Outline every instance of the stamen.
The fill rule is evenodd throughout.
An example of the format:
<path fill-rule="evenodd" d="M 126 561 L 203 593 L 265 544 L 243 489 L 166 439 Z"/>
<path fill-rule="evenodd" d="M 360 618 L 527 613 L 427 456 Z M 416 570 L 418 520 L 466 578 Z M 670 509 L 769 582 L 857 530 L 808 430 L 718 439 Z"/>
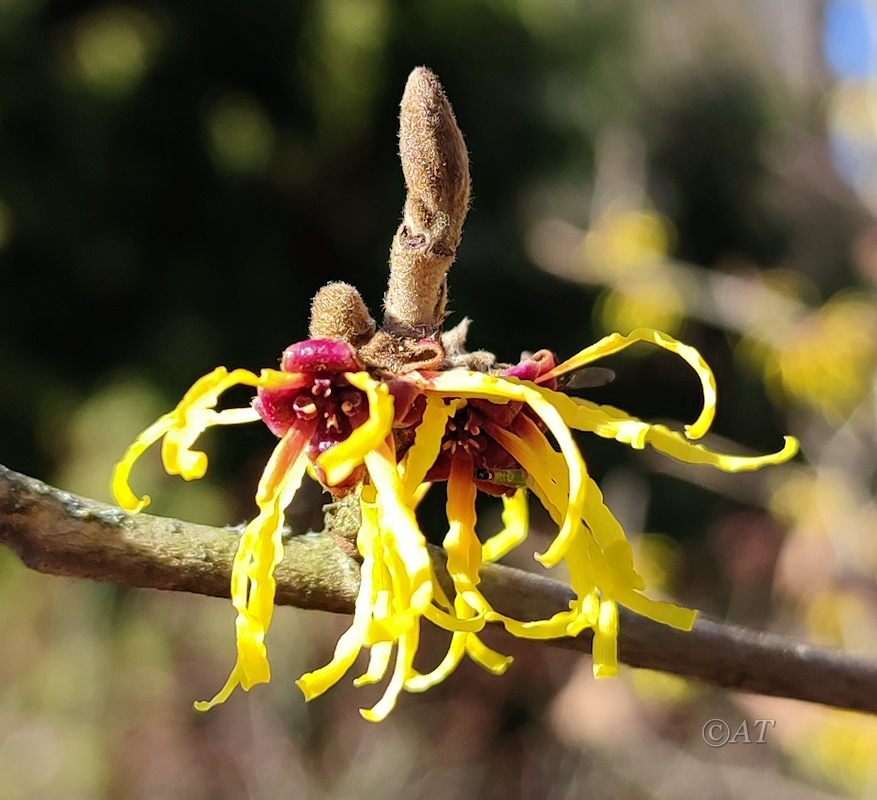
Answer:
<path fill-rule="evenodd" d="M 332 392 L 332 379 L 328 378 L 318 377 L 314 379 L 311 391 L 316 396 L 329 397 Z"/>
<path fill-rule="evenodd" d="M 293 409 L 297 417 L 302 420 L 311 420 L 317 415 L 317 406 L 312 400 L 305 395 L 299 395 L 293 402 Z"/>
<path fill-rule="evenodd" d="M 333 429 L 340 430 L 340 425 L 337 417 L 335 413 L 326 411 L 324 414 L 325 422 L 325 427 L 328 432 Z"/>

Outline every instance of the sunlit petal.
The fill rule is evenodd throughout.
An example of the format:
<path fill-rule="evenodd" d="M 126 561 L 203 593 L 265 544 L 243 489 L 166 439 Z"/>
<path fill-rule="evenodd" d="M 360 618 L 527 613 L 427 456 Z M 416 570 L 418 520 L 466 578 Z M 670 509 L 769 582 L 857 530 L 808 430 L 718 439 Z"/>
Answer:
<path fill-rule="evenodd" d="M 453 581 L 455 589 L 476 612 L 484 613 L 491 610 L 476 587 L 480 580 L 479 575 L 482 559 L 480 542 L 475 531 L 476 515 L 475 504 L 477 489 L 472 477 L 472 459 L 460 448 L 453 458 L 448 483 L 447 515 L 449 528 L 443 542 L 447 555 L 447 569 Z"/>
<path fill-rule="evenodd" d="M 138 497 L 130 487 L 130 475 L 134 465 L 150 446 L 161 439 L 173 425 L 173 416 L 169 414 L 163 416 L 143 431 L 127 449 L 123 457 L 115 466 L 113 473 L 111 486 L 113 495 L 120 507 L 129 512 L 136 513 L 144 509 L 150 502 L 149 496 Z"/>
<path fill-rule="evenodd" d="M 504 527 L 501 531 L 483 542 L 482 555 L 484 562 L 489 563 L 497 561 L 524 541 L 527 537 L 529 526 L 529 519 L 527 493 L 525 489 L 518 489 L 511 498 L 502 496 L 503 510 L 502 519 Z"/>
<path fill-rule="evenodd" d="M 360 713 L 366 721 L 377 722 L 382 721 L 395 707 L 399 694 L 405 686 L 406 681 L 413 673 L 413 660 L 419 643 L 419 626 L 414 626 L 398 641 L 396 662 L 393 673 L 383 696 L 371 709 L 361 709 Z"/>
<path fill-rule="evenodd" d="M 616 604 L 611 601 L 602 601 L 600 605 L 599 616 L 594 634 L 593 647 L 593 666 L 594 676 L 598 678 L 617 675 L 619 671 L 617 648 L 618 624 L 618 612 Z"/>
<path fill-rule="evenodd" d="M 734 472 L 756 470 L 768 465 L 783 463 L 797 455 L 799 445 L 796 437 L 784 436 L 784 446 L 778 451 L 760 456 L 737 456 L 712 452 L 703 445 L 693 444 L 679 434 L 660 424 L 651 424 L 638 419 L 612 406 L 602 405 L 578 398 L 570 398 L 560 393 L 545 389 L 540 389 L 548 401 L 554 405 L 566 424 L 575 429 L 594 433 L 604 438 L 611 438 L 637 449 L 642 449 L 648 444 L 660 452 L 687 463 L 711 466 L 727 472 Z"/>
<path fill-rule="evenodd" d="M 479 637 L 470 634 L 466 641 L 466 654 L 477 664 L 494 675 L 501 675 L 505 673 L 508 668 L 513 662 L 513 657 L 504 655 L 483 644 Z"/>
<path fill-rule="evenodd" d="M 585 497 L 585 466 L 567 425 L 552 403 L 542 394 L 543 390 L 516 380 L 452 369 L 435 377 L 430 383 L 430 392 L 436 392 L 444 396 L 478 397 L 496 402 L 517 401 L 527 404 L 546 425 L 556 440 L 565 459 L 569 484 L 568 501 L 559 533 L 552 546 L 539 560 L 546 566 L 555 566 L 561 558 L 559 554 L 580 523 Z"/>
<path fill-rule="evenodd" d="M 372 378 L 367 372 L 345 374 L 350 384 L 366 392 L 369 404 L 370 415 L 366 422 L 355 429 L 346 440 L 335 445 L 322 454 L 317 460 L 317 464 L 324 470 L 329 486 L 338 484 L 347 478 L 363 461 L 366 454 L 380 446 L 390 433 L 393 420 L 393 399 L 386 384 Z"/>
<path fill-rule="evenodd" d="M 391 535 L 399 558 L 404 565 L 411 587 L 411 606 L 421 612 L 432 600 L 432 579 L 431 564 L 425 540 L 412 509 L 406 503 L 403 487 L 390 453 L 385 444 L 365 455 L 365 462 L 378 493 L 381 527 Z"/>
<path fill-rule="evenodd" d="M 703 393 L 703 408 L 696 421 L 685 428 L 688 438 L 699 439 L 709 430 L 715 415 L 716 395 L 716 386 L 714 376 L 711 369 L 696 349 L 679 341 L 668 335 L 652 329 L 639 328 L 626 335 L 614 333 L 583 349 L 579 353 L 556 366 L 549 372 L 538 379 L 542 382 L 580 368 L 601 358 L 618 352 L 638 342 L 651 343 L 678 355 L 692 367 L 700 380 Z"/>
<path fill-rule="evenodd" d="M 299 429 L 293 429 L 277 445 L 261 479 L 256 497 L 259 513 L 248 525 L 243 534 L 233 565 L 231 591 L 233 603 L 238 612 L 236 623 L 238 659 L 225 685 L 211 701 L 195 703 L 195 708 L 204 711 L 225 700 L 238 683 L 246 690 L 271 678 L 264 639 L 272 619 L 276 586 L 274 571 L 283 554 L 281 535 L 284 509 L 291 503 L 304 475 L 306 459 L 302 453 L 308 437 Z"/>
<path fill-rule="evenodd" d="M 215 422 L 217 415 L 213 410 L 221 394 L 233 386 L 241 384 L 254 387 L 259 384 L 259 377 L 247 370 L 237 369 L 230 372 L 222 366 L 195 382 L 172 413 L 174 423 L 165 436 L 162 443 L 162 459 L 166 470 L 169 474 L 182 476 L 185 480 L 199 479 L 205 474 L 207 467 L 207 457 L 205 453 L 192 450 L 194 443 L 204 430 Z"/>
<path fill-rule="evenodd" d="M 446 402 L 439 397 L 428 397 L 422 420 L 418 426 L 414 442 L 409 449 L 403 462 L 404 468 L 404 484 L 407 497 L 413 498 L 439 455 L 448 420 L 456 411 L 461 401 Z"/>

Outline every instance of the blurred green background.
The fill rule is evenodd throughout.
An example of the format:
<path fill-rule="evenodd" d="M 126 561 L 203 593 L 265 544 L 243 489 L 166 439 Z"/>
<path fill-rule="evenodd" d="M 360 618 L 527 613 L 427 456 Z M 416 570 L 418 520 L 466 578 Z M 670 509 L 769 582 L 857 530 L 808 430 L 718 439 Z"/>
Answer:
<path fill-rule="evenodd" d="M 353 282 L 379 314 L 388 250 L 405 195 L 396 153 L 397 104 L 409 69 L 426 63 L 442 77 L 470 149 L 474 199 L 451 280 L 452 321 L 473 317 L 470 345 L 513 361 L 521 350 L 548 347 L 565 356 L 608 331 L 653 324 L 697 346 L 716 370 L 720 401 L 714 445 L 767 451 L 788 431 L 802 439 L 803 457 L 793 465 L 748 476 L 718 476 L 583 438 L 583 453 L 636 544 L 639 563 L 653 588 L 722 618 L 877 655 L 877 538 L 874 377 L 877 358 L 877 122 L 875 8 L 863 0 L 447 0 L 255 0 L 250 3 L 0 1 L 0 462 L 70 490 L 107 500 L 110 470 L 130 440 L 214 365 L 272 367 L 285 345 L 305 337 L 310 296 L 329 279 Z M 355 713 L 371 699 L 346 684 L 306 707 L 291 681 L 328 658 L 345 619 L 281 608 L 271 634 L 274 682 L 201 717 L 190 701 L 212 695 L 232 662 L 233 614 L 229 603 L 33 575 L 0 550 L 0 798 L 106 798 L 589 797 L 877 797 L 877 726 L 872 718 L 721 692 L 628 668 L 620 679 L 594 684 L 587 658 L 497 639 L 517 660 L 505 679 L 492 679 L 468 665 L 427 696 L 406 696 L 390 720 L 374 728 Z M 200 484 L 161 477 L 157 458 L 139 466 L 134 485 L 150 490 L 155 513 L 220 524 L 238 524 L 253 514 L 252 492 L 271 445 L 271 434 L 256 428 L 206 437 L 213 468 Z M 618 379 L 591 396 L 652 419 L 690 422 L 700 405 L 696 378 L 672 357 L 645 351 L 611 361 Z M 775 717 L 766 744 L 709 749 L 701 739 L 704 722 Z M 319 520 L 320 496 L 312 490 L 291 517 L 301 531 Z"/>

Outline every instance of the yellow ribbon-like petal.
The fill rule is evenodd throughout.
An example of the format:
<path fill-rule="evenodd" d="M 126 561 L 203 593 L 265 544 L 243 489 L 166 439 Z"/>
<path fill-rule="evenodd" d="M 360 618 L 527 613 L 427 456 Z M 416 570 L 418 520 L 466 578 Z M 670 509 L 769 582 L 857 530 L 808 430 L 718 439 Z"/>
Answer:
<path fill-rule="evenodd" d="M 466 654 L 477 664 L 494 675 L 502 675 L 514 661 L 513 657 L 502 654 L 484 645 L 478 636 L 470 635 L 466 641 Z"/>
<path fill-rule="evenodd" d="M 248 370 L 239 369 L 229 372 L 225 367 L 219 367 L 198 380 L 186 393 L 176 408 L 158 419 L 138 436 L 115 467 L 112 480 L 112 490 L 118 504 L 127 511 L 135 513 L 146 507 L 150 500 L 148 496 L 140 498 L 131 490 L 129 480 L 134 464 L 150 446 L 163 438 L 162 457 L 166 471 L 189 480 L 202 478 L 207 468 L 207 455 L 191 449 L 197 439 L 206 428 L 215 425 L 239 424 L 259 420 L 258 412 L 250 408 L 232 409 L 216 412 L 214 408 L 221 394 L 232 386 L 239 384 L 257 386 L 260 379 Z"/>
<path fill-rule="evenodd" d="M 626 335 L 614 333 L 585 348 L 578 353 L 555 367 L 549 372 L 538 379 L 542 382 L 580 368 L 596 360 L 618 352 L 636 343 L 651 343 L 678 355 L 694 369 L 701 383 L 703 394 L 703 405 L 702 410 L 696 421 L 685 428 L 686 435 L 692 439 L 701 438 L 709 429 L 715 416 L 716 396 L 716 386 L 714 376 L 711 369 L 696 349 L 679 341 L 668 335 L 652 329 L 639 328 Z"/>
<path fill-rule="evenodd" d="M 443 681 L 455 670 L 466 653 L 468 640 L 471 634 L 463 632 L 453 632 L 448 650 L 440 663 L 428 673 L 424 674 L 415 673 L 409 676 L 405 683 L 405 690 L 414 693 L 423 692 Z M 455 601 L 454 608 L 456 615 L 461 619 L 466 619 L 472 616 L 472 610 L 462 597 L 458 596 Z"/>
<path fill-rule="evenodd" d="M 379 722 L 386 718 L 395 706 L 399 695 L 403 689 L 408 678 L 414 674 L 413 661 L 419 642 L 419 626 L 413 626 L 402 636 L 398 643 L 395 667 L 385 692 L 381 699 L 370 709 L 360 709 L 361 716 L 369 722 Z"/>
<path fill-rule="evenodd" d="M 170 414 L 165 414 L 141 433 L 127 449 L 123 457 L 114 467 L 111 485 L 112 493 L 120 507 L 131 513 L 137 513 L 147 506 L 151 500 L 149 496 L 138 497 L 130 487 L 130 475 L 134 465 L 148 448 L 163 437 L 174 424 L 174 417 Z"/>
<path fill-rule="evenodd" d="M 449 420 L 466 401 L 453 401 L 447 404 L 439 397 L 428 397 L 422 420 L 418 425 L 414 442 L 409 449 L 402 464 L 404 468 L 404 484 L 407 497 L 414 499 L 429 470 L 435 463 L 439 455 L 443 437 Z"/>
<path fill-rule="evenodd" d="M 363 558 L 360 574 L 360 584 L 351 625 L 338 640 L 332 660 L 322 668 L 303 674 L 296 683 L 308 701 L 320 695 L 337 683 L 352 666 L 364 645 L 367 628 L 376 608 L 376 585 L 379 581 L 377 574 L 380 568 L 377 510 L 371 504 L 361 503 L 362 524 L 357 536 L 357 547 Z M 368 671 L 356 684 L 379 681 L 385 673 L 392 647 L 391 642 L 377 644 L 372 648 Z"/>
<path fill-rule="evenodd" d="M 376 449 L 385 441 L 391 430 L 394 416 L 394 406 L 393 399 L 386 384 L 373 378 L 366 372 L 344 373 L 351 385 L 366 392 L 369 404 L 370 416 L 364 423 L 353 430 L 348 438 L 325 451 L 317 460 L 317 464 L 324 470 L 327 482 L 330 486 L 339 484 L 363 463 L 365 454 Z"/>
<path fill-rule="evenodd" d="M 246 690 L 271 679 L 264 640 L 273 616 L 276 585 L 274 572 L 283 555 L 282 534 L 285 508 L 292 502 L 304 476 L 306 461 L 304 450 L 308 433 L 293 428 L 277 445 L 260 481 L 256 496 L 259 513 L 246 527 L 233 564 L 231 584 L 232 602 L 238 612 L 236 621 L 237 659 L 228 681 L 212 701 L 195 703 L 196 710 L 205 711 L 225 701 L 238 683 Z"/>
<path fill-rule="evenodd" d="M 610 600 L 600 603 L 599 615 L 594 633 L 593 648 L 593 670 L 595 678 L 608 677 L 617 675 L 619 671 L 617 648 L 618 624 L 618 610 L 616 604 Z"/>
<path fill-rule="evenodd" d="M 453 581 L 455 590 L 476 611 L 482 614 L 493 611 L 476 587 L 480 580 L 479 573 L 482 561 L 481 544 L 475 531 L 476 515 L 475 505 L 477 489 L 473 479 L 473 466 L 471 458 L 461 449 L 457 450 L 452 460 L 447 487 L 447 515 L 449 528 L 443 542 L 447 555 L 447 570 Z"/>
<path fill-rule="evenodd" d="M 783 446 L 779 451 L 759 456 L 738 456 L 713 452 L 702 445 L 690 443 L 679 434 L 660 424 L 650 424 L 611 406 L 598 404 L 579 398 L 571 398 L 560 393 L 545 389 L 540 389 L 545 399 L 555 407 L 566 424 L 575 429 L 594 433 L 604 438 L 611 438 L 637 449 L 642 449 L 648 444 L 660 452 L 687 463 L 711 466 L 726 472 L 735 472 L 756 470 L 768 465 L 783 463 L 797 455 L 799 445 L 795 437 L 785 436 Z"/>
<path fill-rule="evenodd" d="M 542 493 L 549 499 L 551 508 L 555 509 L 559 514 L 560 531 L 544 553 L 535 556 L 539 562 L 548 567 L 556 565 L 564 556 L 571 542 L 581 525 L 581 518 L 584 511 L 584 502 L 579 506 L 577 518 L 570 520 L 570 484 L 566 457 L 553 451 L 545 439 L 545 448 L 539 453 L 535 452 L 530 444 L 511 432 L 489 423 L 487 427 L 491 434 L 521 465 L 527 471 L 530 480 L 540 487 Z M 588 478 L 584 463 L 579 455 L 581 481 Z M 540 431 L 539 436 L 544 439 Z"/>
<path fill-rule="evenodd" d="M 162 443 L 162 458 L 166 471 L 172 475 L 179 475 L 186 480 L 200 479 L 206 473 L 207 457 L 205 453 L 192 450 L 194 443 L 207 427 L 216 424 L 217 413 L 213 410 L 221 394 L 233 386 L 241 384 L 256 387 L 259 383 L 259 378 L 249 370 L 237 369 L 229 372 L 223 367 L 219 367 L 209 374 L 202 377 L 192 386 L 172 414 L 175 423 L 166 434 Z"/>
<path fill-rule="evenodd" d="M 424 536 L 420 529 L 413 511 L 406 501 L 405 491 L 398 474 L 394 460 L 386 443 L 378 448 L 367 452 L 364 458 L 370 477 L 376 487 L 381 530 L 388 532 L 395 554 L 404 565 L 405 579 L 410 583 L 411 607 L 420 613 L 431 603 L 433 595 L 432 568 Z"/>
<path fill-rule="evenodd" d="M 526 489 L 518 489 L 512 497 L 502 496 L 503 507 L 502 520 L 504 526 L 502 530 L 485 541 L 482 548 L 482 557 L 485 563 L 495 562 L 519 545 L 527 538 L 529 526 L 529 515 Z"/>
<path fill-rule="evenodd" d="M 640 614 L 682 630 L 691 630 L 697 612 L 669 603 L 651 599 L 639 593 L 644 583 L 633 567 L 632 551 L 620 524 L 605 504 L 596 483 L 588 477 L 584 522 L 573 539 L 569 541 L 562 553 L 570 568 L 573 585 L 580 597 L 595 587 Z M 565 501 L 565 483 L 560 465 L 551 456 L 551 448 L 540 431 L 529 432 L 526 440 L 492 425 L 489 432 L 526 468 L 532 481 L 532 487 L 556 521 L 560 518 Z M 578 616 L 562 611 L 550 625 L 532 627 L 549 638 L 564 622 L 574 623 Z M 528 628 L 509 627 L 510 632 L 526 637 Z M 538 446 L 538 436 L 543 440 L 542 446 Z"/>
<path fill-rule="evenodd" d="M 552 403 L 543 394 L 543 390 L 525 382 L 461 370 L 451 370 L 430 379 L 425 387 L 428 394 L 434 393 L 444 396 L 476 397 L 498 402 L 518 401 L 527 404 L 546 425 L 556 440 L 565 459 L 569 490 L 565 513 L 558 535 L 549 550 L 539 558 L 546 567 L 557 565 L 567 541 L 574 535 L 581 518 L 585 499 L 585 466 L 567 425 Z"/>

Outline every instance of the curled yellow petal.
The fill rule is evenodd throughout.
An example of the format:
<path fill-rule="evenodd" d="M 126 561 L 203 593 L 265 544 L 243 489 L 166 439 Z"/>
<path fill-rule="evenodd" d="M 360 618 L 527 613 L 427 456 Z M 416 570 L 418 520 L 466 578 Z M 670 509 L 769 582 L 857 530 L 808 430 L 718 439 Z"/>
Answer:
<path fill-rule="evenodd" d="M 130 475 L 134 465 L 148 448 L 164 436 L 174 423 L 171 415 L 164 415 L 142 432 L 127 449 L 124 455 L 114 468 L 111 485 L 113 495 L 118 505 L 126 511 L 133 513 L 139 512 L 149 504 L 150 500 L 149 496 L 138 497 L 130 487 Z"/>
<path fill-rule="evenodd" d="M 765 466 L 783 463 L 791 459 L 799 452 L 799 441 L 793 436 L 783 436 L 783 446 L 779 451 L 758 456 L 738 456 L 714 452 L 701 445 L 691 445 L 676 433 L 660 425 L 655 425 L 646 433 L 645 442 L 661 452 L 686 463 L 708 465 L 726 472 L 754 471 Z"/>
<path fill-rule="evenodd" d="M 451 614 L 435 606 L 428 606 L 423 612 L 423 617 L 438 627 L 453 632 L 460 632 L 477 633 L 484 628 L 486 621 L 481 615 L 463 617 L 458 614 Z"/>
<path fill-rule="evenodd" d="M 581 526 L 581 518 L 584 511 L 584 503 L 580 504 L 577 519 L 570 518 L 568 463 L 562 454 L 555 453 L 539 431 L 539 435 L 545 442 L 545 449 L 537 454 L 532 445 L 513 433 L 489 423 L 487 427 L 491 434 L 518 462 L 527 471 L 531 487 L 536 489 L 546 508 L 561 525 L 560 531 L 544 553 L 536 554 L 536 559 L 545 566 L 554 566 L 562 559 Z M 579 456 L 581 478 L 587 479 L 587 472 Z"/>
<path fill-rule="evenodd" d="M 411 692 L 423 692 L 443 681 L 455 670 L 466 653 L 469 634 L 465 632 L 453 632 L 447 652 L 441 662 L 432 670 L 428 673 L 423 674 L 415 673 L 409 676 L 405 683 L 405 690 Z M 463 620 L 472 617 L 472 610 L 462 597 L 458 596 L 455 601 L 454 606 L 456 614 Z"/>
<path fill-rule="evenodd" d="M 456 590 L 476 612 L 484 613 L 492 610 L 476 587 L 480 580 L 479 573 L 482 561 L 481 544 L 475 532 L 476 514 L 475 504 L 477 491 L 472 475 L 473 468 L 470 456 L 461 447 L 453 457 L 447 486 L 447 515 L 449 528 L 443 542 L 447 555 L 447 569 Z"/>
<path fill-rule="evenodd" d="M 409 449 L 403 462 L 404 468 L 404 484 L 407 497 L 414 498 L 429 470 L 438 458 L 448 419 L 455 413 L 464 401 L 446 403 L 439 397 L 428 397 L 422 420 L 418 425 L 414 442 Z"/>
<path fill-rule="evenodd" d="M 406 691 L 414 693 L 424 692 L 443 681 L 454 672 L 465 655 L 467 648 L 466 644 L 470 634 L 458 632 L 452 634 L 449 647 L 441 662 L 432 670 L 428 673 L 422 674 L 416 672 L 407 679 L 404 686 Z"/>
<path fill-rule="evenodd" d="M 756 470 L 768 465 L 779 464 L 789 460 L 797 454 L 799 447 L 796 437 L 785 436 L 783 446 L 779 451 L 759 456 L 738 456 L 713 452 L 702 445 L 691 443 L 679 434 L 660 424 L 650 424 L 611 406 L 598 404 L 579 398 L 571 398 L 560 393 L 545 389 L 540 389 L 547 401 L 555 407 L 567 425 L 575 429 L 594 433 L 604 438 L 611 438 L 637 449 L 643 449 L 647 444 L 663 453 L 686 463 L 706 465 L 728 472 L 735 472 Z"/>
<path fill-rule="evenodd" d="M 696 617 L 695 611 L 670 603 L 651 599 L 639 593 L 644 583 L 633 567 L 632 551 L 620 524 L 606 505 L 596 484 L 588 477 L 584 520 L 575 537 L 568 541 L 562 553 L 569 567 L 573 586 L 579 595 L 583 596 L 597 586 L 623 605 L 644 616 L 682 630 L 690 630 Z M 536 436 L 527 435 L 527 441 L 506 430 L 491 427 L 491 433 L 527 470 L 532 482 L 531 486 L 554 519 L 559 519 L 565 500 L 565 486 L 563 474 L 548 452 L 550 448 L 546 440 L 543 447 L 531 447 L 529 442 L 537 443 Z M 549 624 L 519 623 L 505 626 L 514 635 L 552 639 L 562 625 L 577 625 L 584 618 L 574 612 L 560 612 Z"/>
<path fill-rule="evenodd" d="M 478 636 L 470 635 L 466 641 L 466 653 L 473 661 L 486 670 L 495 675 L 501 675 L 505 673 L 508 668 L 513 662 L 513 657 L 504 655 L 488 647 L 482 642 Z"/>
<path fill-rule="evenodd" d="M 598 485 L 590 476 L 586 476 L 586 488 L 584 518 L 588 528 L 612 569 L 613 582 L 641 590 L 645 584 L 633 567 L 633 552 L 620 523 L 604 503 L 602 493 Z M 562 469 L 563 465 L 559 455 L 550 445 L 541 430 L 527 418 L 522 417 L 515 427 L 521 438 L 530 448 L 537 464 L 547 471 L 556 486 L 555 501 L 560 503 L 567 489 Z"/>
<path fill-rule="evenodd" d="M 699 612 L 669 602 L 652 599 L 640 593 L 629 589 L 619 588 L 614 596 L 618 603 L 643 616 L 665 625 L 684 631 L 690 631 L 693 627 Z"/>
<path fill-rule="evenodd" d="M 544 394 L 544 390 L 521 381 L 462 370 L 451 370 L 431 378 L 425 385 L 426 393 L 444 396 L 477 397 L 497 402 L 519 401 L 528 405 L 545 424 L 557 442 L 566 462 L 569 491 L 563 519 L 558 535 L 549 550 L 539 558 L 540 562 L 549 567 L 557 564 L 567 541 L 574 535 L 581 518 L 585 499 L 585 466 L 568 426 L 550 400 Z"/>
<path fill-rule="evenodd" d="M 199 479 L 205 474 L 207 466 L 207 456 L 202 452 L 192 450 L 194 443 L 206 428 L 216 423 L 217 413 L 213 410 L 221 394 L 233 386 L 240 384 L 257 387 L 260 379 L 253 373 L 244 369 L 236 369 L 230 372 L 225 367 L 218 367 L 212 372 L 198 380 L 186 393 L 172 414 L 175 423 L 166 434 L 162 443 L 162 459 L 166 470 L 169 474 L 182 476 L 185 480 Z"/>
<path fill-rule="evenodd" d="M 252 408 L 232 409 L 216 412 L 214 408 L 220 395 L 234 384 L 256 386 L 259 380 L 252 372 L 240 369 L 229 372 L 225 367 L 220 367 L 196 381 L 173 411 L 161 417 L 138 436 L 115 467 L 111 484 L 114 497 L 120 506 L 127 511 L 137 513 L 149 504 L 149 497 L 140 498 L 131 490 L 129 480 L 134 464 L 149 447 L 163 438 L 162 457 L 166 470 L 171 474 L 177 474 L 188 480 L 203 477 L 207 464 L 206 454 L 190 450 L 199 436 L 208 426 L 238 424 L 255 421 L 260 417 Z"/>
<path fill-rule="evenodd" d="M 386 384 L 373 378 L 365 372 L 344 373 L 350 384 L 366 392 L 369 404 L 369 418 L 352 432 L 348 438 L 327 450 L 317 459 L 317 464 L 324 470 L 328 485 L 336 485 L 348 477 L 356 468 L 362 464 L 366 453 L 376 449 L 384 442 L 391 430 L 394 414 L 393 399 Z"/>
<path fill-rule="evenodd" d="M 376 508 L 369 500 L 373 499 L 374 490 L 369 487 L 370 492 L 364 490 L 360 503 L 362 523 L 357 536 L 357 548 L 363 560 L 360 572 L 360 585 L 355 604 L 353 619 L 349 628 L 339 639 L 332 660 L 323 667 L 302 675 L 296 683 L 308 701 L 320 695 L 337 683 L 352 666 L 365 643 L 366 633 L 373 614 L 381 612 L 381 605 L 385 610 L 389 606 L 387 594 L 379 592 L 380 576 L 380 553 L 378 521 Z M 392 647 L 391 642 L 376 644 L 372 649 L 367 673 L 355 681 L 356 685 L 380 681 L 386 671 Z"/>
<path fill-rule="evenodd" d="M 504 527 L 501 531 L 483 542 L 482 555 L 484 562 L 491 563 L 497 561 L 524 541 L 527 537 L 529 526 L 529 516 L 526 489 L 518 489 L 512 497 L 502 497 L 503 507 L 502 519 Z"/>
<path fill-rule="evenodd" d="M 365 453 L 364 460 L 377 492 L 380 526 L 391 538 L 395 553 L 404 566 L 404 577 L 410 583 L 411 607 L 420 613 L 431 603 L 433 595 L 432 567 L 424 536 L 420 529 L 413 511 L 406 501 L 403 487 L 388 447 L 383 443 L 379 448 Z"/>
<path fill-rule="evenodd" d="M 558 612 L 547 620 L 521 621 L 497 614 L 488 614 L 488 620 L 501 622 L 507 631 L 516 637 L 536 640 L 560 638 L 564 638 L 568 635 L 567 631 L 569 626 L 574 623 L 578 615 L 577 610 L 570 610 Z"/>
<path fill-rule="evenodd" d="M 214 707 L 222 704 L 226 702 L 234 691 L 240 684 L 242 679 L 241 667 L 237 663 L 229 675 L 224 685 L 210 701 L 194 701 L 193 706 L 196 711 L 203 712 L 209 711 Z"/>
<path fill-rule="evenodd" d="M 398 697 L 405 685 L 407 679 L 414 674 L 413 665 L 413 660 L 417 650 L 419 639 L 419 626 L 414 626 L 405 633 L 398 642 L 396 660 L 393 673 L 383 696 L 371 709 L 360 709 L 361 716 L 369 722 L 381 722 L 395 707 Z"/>
<path fill-rule="evenodd" d="M 211 701 L 195 703 L 196 710 L 205 711 L 225 701 L 238 683 L 246 690 L 271 678 L 264 640 L 273 616 L 276 583 L 273 572 L 283 556 L 282 535 L 285 508 L 290 504 L 301 483 L 305 471 L 306 457 L 303 452 L 309 434 L 293 428 L 277 445 L 260 481 L 256 496 L 259 513 L 247 526 L 242 536 L 232 568 L 231 589 L 232 602 L 238 612 L 236 623 L 237 659 L 226 684 Z"/>
<path fill-rule="evenodd" d="M 651 343 L 678 355 L 694 369 L 700 381 L 703 393 L 703 408 L 695 422 L 685 427 L 686 435 L 692 439 L 701 438 L 709 429 L 715 416 L 716 396 L 716 385 L 712 370 L 695 348 L 685 344 L 664 333 L 649 328 L 639 328 L 626 335 L 614 333 L 596 342 L 560 364 L 538 380 L 543 381 L 559 376 L 582 367 L 596 360 L 618 352 L 636 343 L 642 342 Z"/>
<path fill-rule="evenodd" d="M 339 638 L 331 661 L 323 667 L 304 674 L 295 682 L 308 702 L 322 694 L 337 683 L 353 665 L 364 644 L 365 628 L 371 613 L 373 598 L 372 570 L 374 566 L 372 560 L 363 561 L 360 588 L 356 602 L 353 621 L 348 629 Z M 390 643 L 384 643 L 384 647 L 373 648 L 367 675 L 360 678 L 357 684 L 380 680 L 385 672 L 391 648 Z M 386 654 L 386 660 L 380 660 Z"/>
<path fill-rule="evenodd" d="M 366 672 L 353 681 L 355 687 L 374 684 L 379 682 L 385 677 L 390 661 L 393 649 L 393 643 L 390 641 L 381 641 L 373 644 L 370 649 L 369 660 Z"/>

